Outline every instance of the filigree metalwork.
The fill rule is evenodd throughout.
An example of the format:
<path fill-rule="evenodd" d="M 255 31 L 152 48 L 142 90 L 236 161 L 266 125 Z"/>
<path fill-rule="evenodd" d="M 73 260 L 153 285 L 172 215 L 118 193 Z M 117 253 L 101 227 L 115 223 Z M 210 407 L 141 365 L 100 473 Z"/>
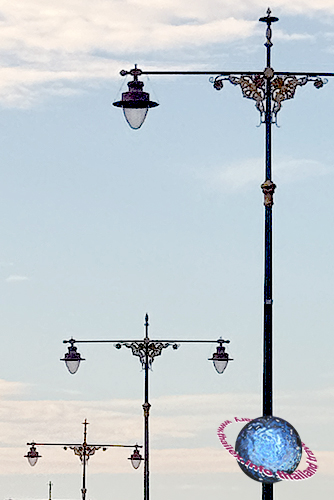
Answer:
<path fill-rule="evenodd" d="M 276 122 L 277 113 L 280 111 L 282 101 L 294 98 L 297 86 L 304 86 L 309 82 L 313 82 L 315 87 L 318 89 L 329 81 L 326 79 L 322 79 L 318 77 L 311 77 L 306 75 L 298 79 L 295 75 L 277 75 L 271 82 L 271 95 L 273 103 L 272 110 L 272 116 L 273 122 Z"/>
<path fill-rule="evenodd" d="M 232 75 L 226 76 L 220 75 L 214 78 L 210 78 L 210 82 L 214 84 L 213 85 L 216 90 L 221 90 L 223 87 L 223 81 L 226 80 L 236 86 L 240 85 L 242 92 L 244 98 L 251 99 L 256 101 L 256 107 L 260 113 L 262 118 L 265 112 L 264 102 L 265 100 L 265 78 L 263 74 L 257 73 L 252 75 Z"/>
<path fill-rule="evenodd" d="M 159 341 L 151 341 L 145 338 L 144 341 L 140 341 L 126 342 L 115 344 L 115 347 L 119 349 L 123 346 L 132 349 L 132 354 L 139 357 L 143 369 L 145 368 L 146 360 L 146 356 L 148 361 L 148 367 L 151 369 L 154 358 L 161 355 L 163 349 L 167 348 L 172 345 L 173 349 L 177 349 L 179 346 L 176 344 L 172 344 L 168 342 L 164 343 Z"/>
<path fill-rule="evenodd" d="M 299 78 L 293 75 L 289 75 L 287 76 L 276 76 L 271 82 L 271 96 L 273 101 L 272 112 L 273 121 L 276 121 L 277 114 L 280 110 L 282 101 L 294 98 L 297 86 L 303 86 L 307 84 L 310 78 L 307 76 Z"/>
<path fill-rule="evenodd" d="M 260 113 L 261 117 L 261 122 L 265 123 L 266 80 L 270 82 L 271 119 L 272 123 L 277 123 L 277 114 L 281 109 L 283 101 L 294 98 L 297 86 L 305 86 L 308 82 L 313 82 L 317 90 L 329 81 L 327 79 L 318 77 L 311 77 L 307 75 L 297 78 L 294 74 L 275 75 L 274 70 L 269 67 L 261 73 L 234 75 L 220 75 L 214 78 L 210 78 L 210 80 L 216 90 L 221 90 L 223 87 L 223 81 L 226 80 L 235 86 L 239 85 L 241 89 L 243 97 L 254 100 L 256 107 Z"/>
<path fill-rule="evenodd" d="M 256 101 L 255 105 L 261 115 L 264 113 L 265 87 L 265 79 L 263 75 L 259 74 L 249 75 L 242 75 L 239 77 L 231 75 L 228 79 L 233 85 L 240 85 L 242 92 L 244 98 L 252 99 Z"/>
<path fill-rule="evenodd" d="M 89 460 L 90 456 L 94 455 L 96 451 L 100 449 L 102 447 L 90 446 L 85 446 L 79 445 L 81 446 L 70 446 L 69 448 L 74 451 L 74 454 L 80 458 L 82 464 L 85 456 L 86 458 L 86 462 Z"/>

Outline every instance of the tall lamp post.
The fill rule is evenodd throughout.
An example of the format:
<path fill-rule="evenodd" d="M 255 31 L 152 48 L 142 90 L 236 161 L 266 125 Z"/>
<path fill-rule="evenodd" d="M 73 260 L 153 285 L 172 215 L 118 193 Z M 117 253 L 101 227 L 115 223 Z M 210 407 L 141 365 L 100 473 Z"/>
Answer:
<path fill-rule="evenodd" d="M 143 447 L 137 444 L 135 445 L 103 444 L 87 444 L 87 427 L 88 423 L 86 418 L 84 422 L 83 441 L 82 443 L 37 443 L 33 441 L 27 444 L 30 448 L 25 458 L 27 458 L 30 465 L 34 467 L 41 456 L 35 446 L 62 446 L 66 451 L 68 447 L 75 452 L 73 453 L 79 457 L 82 465 L 82 487 L 81 491 L 82 495 L 82 500 L 85 500 L 87 491 L 86 486 L 86 468 L 89 458 L 97 451 L 102 448 L 104 452 L 110 447 L 135 448 L 130 458 L 133 467 L 137 470 L 140 465 L 142 458 L 138 449 Z M 49 496 L 51 500 L 51 481 L 49 484 Z"/>
<path fill-rule="evenodd" d="M 65 343 L 70 343 L 68 350 L 63 359 L 70 373 L 73 374 L 78 370 L 80 363 L 83 359 L 74 344 L 77 343 L 114 343 L 114 348 L 119 349 L 124 346 L 131 349 L 133 355 L 138 356 L 145 374 L 144 381 L 144 402 L 143 406 L 144 420 L 144 500 L 149 500 L 149 413 L 151 406 L 149 399 L 149 372 L 155 357 L 161 355 L 162 351 L 170 346 L 175 350 L 178 349 L 180 343 L 218 343 L 216 351 L 209 360 L 212 360 L 217 373 L 222 374 L 227 366 L 228 362 L 232 360 L 222 344 L 231 342 L 221 338 L 217 340 L 153 340 L 148 337 L 149 318 L 147 313 L 145 319 L 145 335 L 143 339 L 139 340 L 76 340 L 72 339 L 62 341 Z"/>
<path fill-rule="evenodd" d="M 254 100 L 256 108 L 260 113 L 261 121 L 265 126 L 265 180 L 261 187 L 264 194 L 265 218 L 264 251 L 264 305 L 263 328 L 263 384 L 262 407 L 263 417 L 273 417 L 272 352 L 272 215 L 273 197 L 276 186 L 272 180 L 272 125 L 277 122 L 277 114 L 280 110 L 283 101 L 293 98 L 297 87 L 312 82 L 317 89 L 321 88 L 327 81 L 325 77 L 334 76 L 334 73 L 304 72 L 275 72 L 271 65 L 272 32 L 271 25 L 279 20 L 272 16 L 269 8 L 265 17 L 261 17 L 258 21 L 266 23 L 266 68 L 261 72 L 241 71 L 142 71 L 136 67 L 129 71 L 123 70 L 119 73 L 123 76 L 129 75 L 133 76 L 133 82 L 128 82 L 129 92 L 123 93 L 121 101 L 113 102 L 114 106 L 123 108 L 125 116 L 131 128 L 137 129 L 143 124 L 149 108 L 158 105 L 149 100 L 149 94 L 142 98 L 142 87 L 137 80 L 140 75 L 216 75 L 209 78 L 215 89 L 222 90 L 224 81 L 229 81 L 232 85 L 240 86 L 243 97 Z M 263 499 L 268 500 L 273 499 L 273 484 L 263 483 L 262 488 Z"/>

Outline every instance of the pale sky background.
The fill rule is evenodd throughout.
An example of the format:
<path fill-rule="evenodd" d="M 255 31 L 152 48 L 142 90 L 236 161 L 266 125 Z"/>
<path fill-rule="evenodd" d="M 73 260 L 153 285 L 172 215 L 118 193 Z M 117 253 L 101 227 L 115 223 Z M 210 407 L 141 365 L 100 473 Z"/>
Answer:
<path fill-rule="evenodd" d="M 40 447 L 41 461 L 32 469 L 25 458 L 27 441 L 58 442 L 81 441 L 83 419 L 89 419 L 89 441 L 129 444 L 142 441 L 142 415 L 143 375 L 138 359 L 127 349 L 84 344 L 77 347 L 86 360 L 73 377 L 59 360 L 67 349 L 61 342 L 71 336 L 83 339 L 143 338 L 145 312 L 150 313 L 150 338 L 231 339 L 228 351 L 234 360 L 220 377 L 208 360 L 216 345 L 184 345 L 177 351 L 169 349 L 154 361 L 151 383 L 151 500 L 201 500 L 209 496 L 236 500 L 261 498 L 261 485 L 247 478 L 220 444 L 216 432 L 221 422 L 233 416 L 255 418 L 261 415 L 263 267 L 263 230 L 264 130 L 253 102 L 242 98 L 240 89 L 227 83 L 221 92 L 214 90 L 207 77 L 144 77 L 145 89 L 161 106 L 149 111 L 145 125 L 136 132 L 128 127 L 121 111 L 110 105 L 128 87 L 118 71 L 132 68 L 135 63 L 144 70 L 186 70 L 257 71 L 265 68 L 265 25 L 257 21 L 269 7 L 261 1 L 178 0 L 56 0 L 0 0 L 0 148 L 1 156 L 0 205 L 2 243 L 0 253 L 0 326 L 4 345 L 0 357 L 0 500 L 42 500 L 48 497 L 48 482 L 52 480 L 54 500 L 80 500 L 81 464 L 71 451 Z M 311 480 L 275 485 L 275 500 L 330 498 L 334 481 L 333 402 L 334 392 L 333 347 L 333 202 L 334 180 L 333 147 L 334 79 L 318 91 L 311 83 L 297 90 L 295 100 L 284 102 L 273 131 L 273 179 L 277 186 L 274 209 L 274 414 L 294 424 L 304 442 L 318 457 L 319 471 Z M 334 72 L 334 0 L 277 0 L 269 5 L 280 21 L 273 26 L 273 68 L 277 70 Z M 90 460 L 87 482 L 89 500 L 143 500 L 143 469 L 133 471 L 126 450 L 98 451 Z M 227 432 L 232 445 L 241 426 L 236 425 Z"/>

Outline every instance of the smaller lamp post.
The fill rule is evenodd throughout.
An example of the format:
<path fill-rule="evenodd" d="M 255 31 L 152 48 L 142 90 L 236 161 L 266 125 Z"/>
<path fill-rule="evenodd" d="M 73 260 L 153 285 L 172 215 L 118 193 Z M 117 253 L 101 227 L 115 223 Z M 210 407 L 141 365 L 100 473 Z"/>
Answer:
<path fill-rule="evenodd" d="M 79 456 L 83 467 L 82 491 L 82 500 L 85 500 L 87 491 L 86 486 L 86 466 L 90 456 L 94 455 L 97 450 L 101 449 L 105 451 L 110 447 L 135 448 L 130 458 L 132 464 L 135 469 L 139 468 L 142 458 L 138 449 L 143 447 L 137 444 L 133 445 L 105 444 L 87 444 L 87 427 L 88 423 L 86 418 L 83 424 L 84 428 L 83 443 L 79 444 L 57 443 L 36 443 L 33 441 L 26 444 L 31 447 L 25 456 L 31 466 L 35 466 L 40 456 L 35 446 L 62 446 L 66 451 L 68 447 L 73 450 L 75 455 Z"/>
<path fill-rule="evenodd" d="M 217 350 L 209 360 L 212 360 L 217 373 L 222 374 L 227 366 L 228 362 L 232 361 L 222 344 L 231 342 L 221 338 L 217 340 L 153 340 L 148 337 L 149 318 L 147 313 L 145 319 L 145 338 L 138 340 L 76 340 L 72 339 L 62 341 L 69 344 L 68 351 L 61 360 L 64 361 L 70 373 L 74 374 L 79 367 L 80 363 L 83 359 L 74 346 L 75 343 L 114 343 L 115 349 L 120 349 L 123 347 L 130 348 L 134 356 L 138 356 L 145 374 L 144 383 L 144 404 L 142 405 L 144 416 L 144 500 L 149 500 L 149 416 L 151 405 L 149 401 L 149 372 L 155 357 L 161 355 L 163 350 L 171 346 L 174 350 L 178 349 L 180 343 L 218 343 Z M 131 74 L 137 79 L 139 69 L 136 74 L 133 69 Z M 134 459 L 132 463 L 135 468 L 136 459 L 133 453 Z"/>

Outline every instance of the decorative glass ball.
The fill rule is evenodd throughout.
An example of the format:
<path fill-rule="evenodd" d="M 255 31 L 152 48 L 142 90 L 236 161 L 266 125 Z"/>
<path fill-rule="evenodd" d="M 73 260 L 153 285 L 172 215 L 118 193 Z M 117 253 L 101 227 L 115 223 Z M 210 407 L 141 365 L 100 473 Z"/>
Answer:
<path fill-rule="evenodd" d="M 236 441 L 235 449 L 239 456 L 244 460 L 245 464 L 238 462 L 240 467 L 246 475 L 257 481 L 271 484 L 281 480 L 275 472 L 280 471 L 290 474 L 297 468 L 301 459 L 302 451 L 302 447 L 301 440 L 298 433 L 292 425 L 286 421 L 280 418 L 272 416 L 264 416 L 253 420 L 245 425 L 241 430 Z M 267 469 L 267 473 L 263 472 Z"/>

